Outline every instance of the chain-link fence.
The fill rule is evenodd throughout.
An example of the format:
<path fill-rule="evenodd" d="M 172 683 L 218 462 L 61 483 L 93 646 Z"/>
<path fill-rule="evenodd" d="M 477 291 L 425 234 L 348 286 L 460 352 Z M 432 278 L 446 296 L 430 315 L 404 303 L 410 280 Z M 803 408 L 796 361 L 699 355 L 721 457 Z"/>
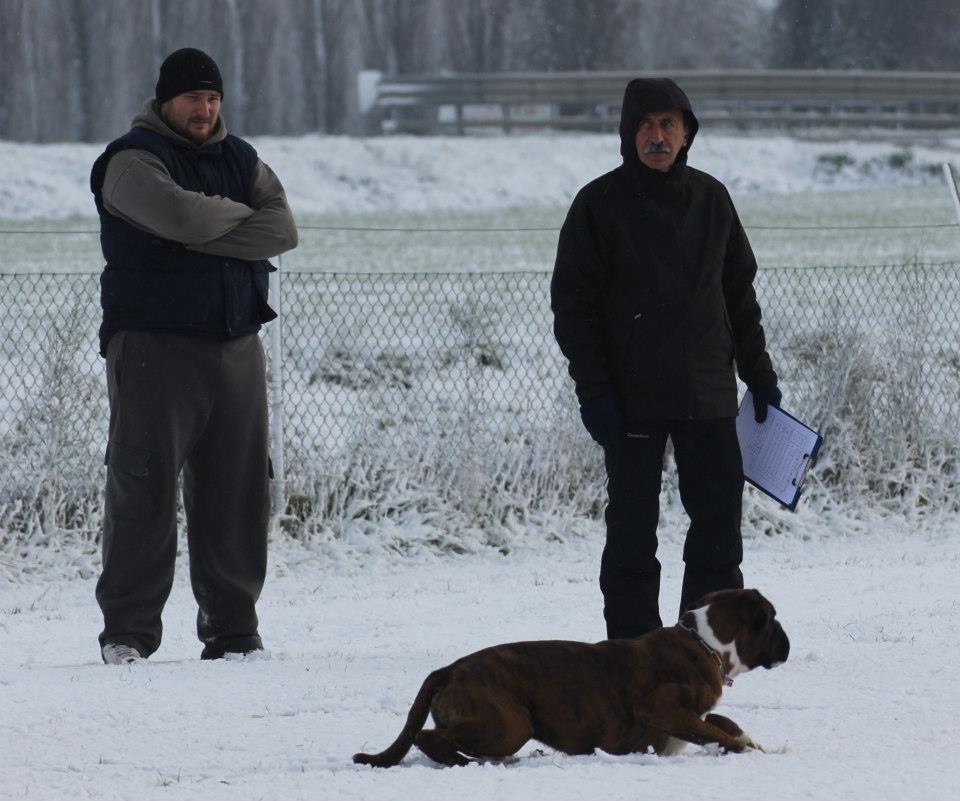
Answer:
<path fill-rule="evenodd" d="M 281 298 L 287 526 L 293 531 L 330 525 L 341 519 L 382 518 L 401 510 L 433 514 L 438 506 L 472 524 L 568 503 L 589 513 L 598 509 L 599 462 L 579 428 L 572 386 L 552 334 L 548 271 L 503 273 L 361 274 L 283 272 Z M 784 407 L 846 441 L 843 446 L 876 453 L 958 442 L 954 422 L 960 409 L 960 263 L 761 270 L 756 281 L 770 349 L 785 392 Z M 99 315 L 97 274 L 0 274 L 0 529 L 42 534 L 52 528 L 80 528 L 97 537 L 107 414 L 103 361 L 95 354 Z"/>

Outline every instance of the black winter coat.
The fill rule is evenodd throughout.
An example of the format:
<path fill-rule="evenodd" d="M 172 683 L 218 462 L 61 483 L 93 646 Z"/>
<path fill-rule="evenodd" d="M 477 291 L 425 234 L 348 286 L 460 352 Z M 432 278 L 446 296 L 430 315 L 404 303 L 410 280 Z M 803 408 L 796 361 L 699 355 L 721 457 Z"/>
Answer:
<path fill-rule="evenodd" d="M 667 173 L 647 169 L 636 156 L 631 141 L 637 126 L 622 126 L 624 164 L 584 187 L 575 198 L 561 231 L 551 289 L 555 336 L 567 360 L 580 402 L 612 393 L 625 424 L 643 420 L 707 419 L 737 415 L 737 390 L 734 365 L 747 386 L 760 388 L 777 383 L 768 354 L 753 283 L 758 266 L 726 188 L 712 177 L 685 164 L 685 150 Z"/>

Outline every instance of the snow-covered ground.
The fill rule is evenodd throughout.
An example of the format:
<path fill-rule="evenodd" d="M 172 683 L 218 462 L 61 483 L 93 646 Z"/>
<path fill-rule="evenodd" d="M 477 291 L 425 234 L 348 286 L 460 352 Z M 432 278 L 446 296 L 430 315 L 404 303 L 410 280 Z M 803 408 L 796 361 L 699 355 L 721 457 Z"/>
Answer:
<path fill-rule="evenodd" d="M 310 135 L 299 137 L 261 137 L 250 140 L 282 179 L 296 215 L 306 215 L 438 209 L 459 210 L 556 206 L 565 208 L 581 185 L 620 163 L 618 138 L 612 134 L 535 134 L 511 137 L 423 137 L 353 138 Z M 940 163 L 960 160 L 960 140 L 946 140 L 937 144 L 839 141 L 807 143 L 784 136 L 739 136 L 701 131 L 691 150 L 690 163 L 722 180 L 734 194 L 753 192 L 798 192 L 824 188 L 842 189 L 940 180 Z M 0 219 L 55 219 L 95 215 L 88 182 L 90 167 L 104 146 L 92 144 L 28 144 L 0 142 Z"/>
<path fill-rule="evenodd" d="M 719 710 L 739 722 L 768 752 L 723 756 L 692 745 L 680 756 L 573 757 L 525 746 L 515 764 L 440 768 L 414 749 L 397 769 L 380 770 L 351 764 L 357 750 L 381 750 L 394 739 L 421 681 L 430 670 L 491 643 L 544 638 L 599 640 L 603 630 L 596 578 L 601 539 L 599 526 L 587 537 L 500 554 L 492 551 L 461 558 L 371 561 L 331 570 L 325 559 L 287 547 L 274 549 L 274 565 L 259 609 L 270 658 L 244 662 L 201 662 L 192 626 L 195 612 L 183 565 L 166 612 L 164 645 L 147 664 L 108 668 L 99 662 L 94 579 L 0 587 L 0 715 L 4 731 L 0 759 L 0 797 L 39 799 L 432 799 L 953 799 L 960 784 L 960 695 L 956 688 L 960 615 L 956 578 L 960 569 L 960 534 L 956 526 L 927 534 L 893 526 L 859 535 L 823 530 L 801 510 L 796 534 L 747 539 L 745 576 L 772 599 L 791 641 L 791 657 L 782 667 L 745 674 L 726 690 Z M 660 549 L 665 569 L 661 604 L 666 616 L 673 612 L 679 592 L 679 537 L 674 529 Z"/>

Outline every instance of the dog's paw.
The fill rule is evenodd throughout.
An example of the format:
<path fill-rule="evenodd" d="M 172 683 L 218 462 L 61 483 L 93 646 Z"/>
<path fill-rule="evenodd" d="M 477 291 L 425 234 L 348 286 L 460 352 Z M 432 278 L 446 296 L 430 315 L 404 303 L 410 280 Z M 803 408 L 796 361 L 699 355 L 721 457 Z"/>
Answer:
<path fill-rule="evenodd" d="M 742 732 L 739 736 L 735 738 L 737 742 L 743 746 L 745 750 L 758 750 L 761 752 L 766 753 L 765 749 L 748 734 L 746 732 Z"/>

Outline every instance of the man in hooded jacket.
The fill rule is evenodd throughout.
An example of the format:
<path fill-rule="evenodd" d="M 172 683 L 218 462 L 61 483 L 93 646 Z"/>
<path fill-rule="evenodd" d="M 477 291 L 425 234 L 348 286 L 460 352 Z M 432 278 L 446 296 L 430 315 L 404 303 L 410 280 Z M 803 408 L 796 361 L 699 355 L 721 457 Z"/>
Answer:
<path fill-rule="evenodd" d="M 656 557 L 662 466 L 667 438 L 673 442 L 681 499 L 690 521 L 683 552 L 685 565 L 680 611 L 710 591 L 743 587 L 741 521 L 743 470 L 735 423 L 738 408 L 735 370 L 753 393 L 756 420 L 765 420 L 768 405 L 778 405 L 781 396 L 766 348 L 760 310 L 752 284 L 758 267 L 729 195 L 721 182 L 685 163 L 699 126 L 686 94 L 670 79 L 635 79 L 626 87 L 619 129 L 623 164 L 585 186 L 576 196 L 561 231 L 551 289 L 555 336 L 569 363 L 585 428 L 603 448 L 608 479 L 607 533 L 600 574 L 608 638 L 634 638 L 662 625 L 659 613 L 660 564 Z"/>

